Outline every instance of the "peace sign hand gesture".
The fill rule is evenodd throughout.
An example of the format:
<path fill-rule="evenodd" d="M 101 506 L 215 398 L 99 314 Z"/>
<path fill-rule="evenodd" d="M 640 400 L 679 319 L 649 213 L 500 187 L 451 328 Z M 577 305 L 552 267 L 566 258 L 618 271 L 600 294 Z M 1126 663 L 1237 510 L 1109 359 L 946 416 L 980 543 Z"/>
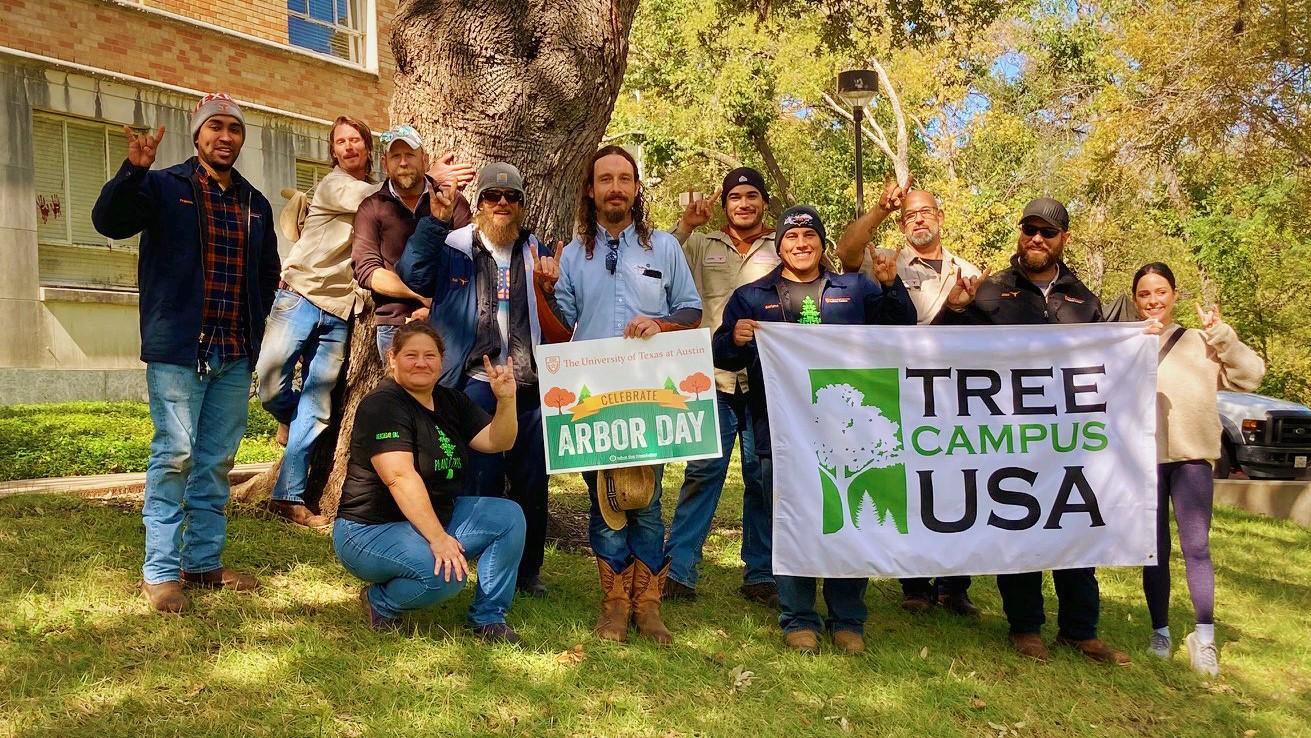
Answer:
<path fill-rule="evenodd" d="M 1203 330 L 1209 329 L 1221 322 L 1221 315 L 1218 306 L 1214 306 L 1204 311 L 1199 302 L 1196 306 L 1197 313 Z"/>
<path fill-rule="evenodd" d="M 962 311 L 972 303 L 980 286 L 990 276 L 990 266 L 979 275 L 975 277 L 965 277 L 958 271 L 956 275 L 956 281 L 947 297 L 946 306 L 953 311 Z"/>
<path fill-rule="evenodd" d="M 896 267 L 898 251 L 887 252 L 879 249 L 872 242 L 867 245 L 867 251 L 871 257 L 873 277 L 885 288 L 893 285 L 897 277 Z"/>
<path fill-rule="evenodd" d="M 553 251 L 554 255 L 539 257 L 535 248 L 529 248 L 533 261 L 533 276 L 535 285 L 545 294 L 553 294 L 555 286 L 560 277 L 560 260 L 566 244 L 562 241 L 556 241 Z"/>
<path fill-rule="evenodd" d="M 124 125 L 123 130 L 128 139 L 128 152 L 127 159 L 132 166 L 140 168 L 149 168 L 154 162 L 156 158 L 158 145 L 164 134 L 165 128 L 162 124 L 153 135 L 147 130 L 140 134 L 128 125 Z"/>

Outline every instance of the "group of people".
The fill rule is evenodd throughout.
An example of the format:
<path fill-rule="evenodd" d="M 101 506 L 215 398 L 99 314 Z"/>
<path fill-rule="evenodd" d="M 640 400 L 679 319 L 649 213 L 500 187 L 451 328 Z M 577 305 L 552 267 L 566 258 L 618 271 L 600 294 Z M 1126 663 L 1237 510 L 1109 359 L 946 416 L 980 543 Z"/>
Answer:
<path fill-rule="evenodd" d="M 785 644 L 801 652 L 817 652 L 824 632 L 843 653 L 863 652 L 866 579 L 817 579 L 772 574 L 772 448 L 761 365 L 753 336 L 760 323 L 991 325 L 1090 323 L 1102 320 L 1101 302 L 1061 260 L 1071 229 L 1065 205 L 1048 197 L 1034 200 L 1021 212 L 1012 264 L 993 276 L 942 245 L 943 208 L 933 193 L 888 181 L 875 206 L 847 226 L 836 243 L 837 270 L 824 259 L 828 233 L 816 209 L 795 205 L 766 225 L 770 196 L 762 174 L 744 166 L 728 173 L 715 198 L 691 201 L 670 233 L 648 224 L 637 164 L 624 148 L 609 145 L 595 152 L 580 184 L 574 241 L 549 247 L 525 227 L 526 182 L 513 164 L 495 161 L 478 170 L 449 156 L 430 157 L 414 128 L 398 124 L 379 136 L 385 179 L 372 178 L 374 135 L 365 123 L 343 115 L 330 128 L 333 170 L 312 190 L 287 259 L 279 260 L 272 207 L 234 168 L 246 134 L 242 110 L 219 92 L 202 98 L 190 118 L 196 156 L 170 168 L 152 169 L 163 130 L 128 133 L 128 158 L 104 188 L 92 214 L 97 230 L 114 239 L 141 233 L 139 277 L 142 347 L 154 433 L 147 476 L 142 594 L 160 612 L 188 608 L 184 585 L 253 590 L 257 580 L 222 566 L 229 472 L 245 425 L 251 372 L 286 448 L 270 504 L 276 513 L 299 526 L 330 527 L 342 566 L 365 581 L 360 604 L 373 628 L 394 627 L 404 612 L 449 598 L 465 586 L 469 560 L 477 559 L 477 591 L 467 617 L 472 632 L 489 641 L 519 641 L 506 619 L 516 592 L 544 597 L 547 479 L 533 347 L 545 342 L 623 337 L 641 340 L 665 331 L 710 328 L 723 456 L 689 463 L 666 538 L 660 465 L 582 474 L 590 495 L 589 535 L 603 590 L 595 633 L 622 642 L 632 628 L 662 644 L 673 640 L 659 612 L 662 600 L 696 598 L 701 556 L 725 482 L 733 446 L 739 445 L 743 485 L 741 596 L 778 609 Z M 1219 660 L 1213 627 L 1214 575 L 1208 548 L 1212 496 L 1211 463 L 1221 454 L 1216 388 L 1253 389 L 1265 366 L 1213 309 L 1197 311 L 1201 329 L 1184 329 L 1173 320 L 1179 292 L 1169 266 L 1153 262 L 1133 275 L 1133 304 L 1159 338 L 1157 564 L 1142 571 L 1152 625 L 1149 652 L 1169 659 L 1169 509 L 1175 510 L 1197 624 L 1185 640 L 1193 668 L 1217 674 Z M 309 455 L 328 422 L 353 318 L 366 309 L 369 294 L 387 378 L 361 401 L 351 430 L 348 469 L 335 522 L 305 505 Z M 1059 605 L 1056 643 L 1103 663 L 1128 664 L 1129 656 L 1097 638 L 1100 598 L 1093 568 L 1053 571 Z M 1015 650 L 1046 662 L 1042 572 L 996 577 Z M 902 580 L 903 609 L 920 614 L 936 607 L 977 618 L 968 576 Z M 870 239 L 892 217 L 906 242 L 896 250 L 875 249 Z M 615 488 L 649 488 L 649 503 L 627 510 Z M 706 232 L 717 199 L 726 223 Z M 815 606 L 822 586 L 826 618 Z"/>

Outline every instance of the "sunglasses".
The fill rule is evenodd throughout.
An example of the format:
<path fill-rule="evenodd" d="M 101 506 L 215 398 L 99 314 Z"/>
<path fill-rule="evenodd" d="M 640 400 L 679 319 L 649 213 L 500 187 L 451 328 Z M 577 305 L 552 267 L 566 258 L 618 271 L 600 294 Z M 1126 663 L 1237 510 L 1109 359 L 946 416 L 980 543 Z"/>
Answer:
<path fill-rule="evenodd" d="M 1058 228 L 1052 227 L 1042 227 L 1027 223 L 1020 225 L 1021 232 L 1028 237 L 1032 237 L 1038 234 L 1042 235 L 1044 239 L 1053 239 L 1059 236 L 1062 231 Z"/>
<path fill-rule="evenodd" d="M 486 190 L 481 193 L 479 197 L 479 203 L 483 202 L 498 203 L 503 200 L 510 204 L 520 204 L 523 199 L 523 194 L 515 190 Z"/>
<path fill-rule="evenodd" d="M 606 255 L 605 264 L 608 271 L 611 275 L 614 275 L 617 267 L 619 241 L 616 239 L 610 239 L 608 242 L 609 251 Z"/>

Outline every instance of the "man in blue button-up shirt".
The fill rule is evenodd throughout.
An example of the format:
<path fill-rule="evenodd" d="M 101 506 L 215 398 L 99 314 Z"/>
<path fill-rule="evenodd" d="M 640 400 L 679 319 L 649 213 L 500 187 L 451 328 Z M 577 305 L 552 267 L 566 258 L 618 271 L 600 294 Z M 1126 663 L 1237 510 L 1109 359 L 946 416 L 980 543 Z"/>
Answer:
<path fill-rule="evenodd" d="M 648 338 L 663 331 L 695 328 L 700 324 L 701 302 L 678 241 L 668 233 L 652 230 L 645 221 L 635 160 L 621 147 L 609 146 L 597 151 L 581 192 L 579 235 L 565 250 L 560 261 L 560 277 L 554 291 L 554 307 L 576 341 L 616 337 Z M 666 644 L 672 640 L 659 615 L 659 603 L 669 565 L 663 560 L 664 526 L 660 508 L 662 465 L 654 466 L 654 492 L 649 507 L 626 512 L 626 528 L 613 531 L 602 517 L 597 500 L 597 471 L 583 474 L 592 501 L 588 535 L 600 569 L 604 597 L 596 629 L 601 638 L 625 641 L 630 613 L 640 632 Z"/>

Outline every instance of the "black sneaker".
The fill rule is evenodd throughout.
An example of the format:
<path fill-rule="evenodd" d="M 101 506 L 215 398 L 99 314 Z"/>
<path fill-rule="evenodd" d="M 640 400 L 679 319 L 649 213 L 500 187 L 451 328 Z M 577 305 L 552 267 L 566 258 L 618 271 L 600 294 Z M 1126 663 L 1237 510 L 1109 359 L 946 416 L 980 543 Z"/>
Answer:
<path fill-rule="evenodd" d="M 662 599 L 681 599 L 692 600 L 696 599 L 697 595 L 695 588 L 686 585 L 674 579 L 670 578 L 666 580 L 662 594 Z"/>
<path fill-rule="evenodd" d="M 774 608 L 780 608 L 780 602 L 777 588 L 774 582 L 762 582 L 751 584 L 743 584 L 738 591 L 745 598 L 751 601 Z"/>
<path fill-rule="evenodd" d="M 518 592 L 534 598 L 541 598 L 546 596 L 548 591 L 547 587 L 541 580 L 540 576 L 536 575 L 529 578 L 519 579 L 516 584 L 516 589 Z"/>
<path fill-rule="evenodd" d="M 517 634 L 508 624 L 502 622 L 479 626 L 474 626 L 470 628 L 474 635 L 484 641 L 491 643 L 503 642 L 513 645 L 519 644 L 521 640 Z"/>

